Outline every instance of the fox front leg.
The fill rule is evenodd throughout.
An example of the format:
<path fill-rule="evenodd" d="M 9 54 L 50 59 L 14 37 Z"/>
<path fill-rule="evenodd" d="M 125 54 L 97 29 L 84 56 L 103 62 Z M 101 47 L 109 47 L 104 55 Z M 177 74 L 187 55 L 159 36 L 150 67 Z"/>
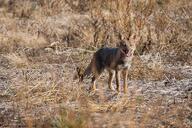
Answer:
<path fill-rule="evenodd" d="M 112 85 L 113 80 L 115 73 L 113 71 L 109 71 L 109 78 L 108 83 L 109 89 L 114 90 L 113 86 Z"/>
<path fill-rule="evenodd" d="M 120 92 L 120 71 L 117 71 L 117 69 L 115 75 L 116 73 L 116 79 L 117 91 Z"/>
<path fill-rule="evenodd" d="M 128 69 L 124 69 L 122 73 L 123 73 L 123 83 L 124 93 L 127 93 L 127 82 L 128 84 L 127 80 L 128 74 Z"/>

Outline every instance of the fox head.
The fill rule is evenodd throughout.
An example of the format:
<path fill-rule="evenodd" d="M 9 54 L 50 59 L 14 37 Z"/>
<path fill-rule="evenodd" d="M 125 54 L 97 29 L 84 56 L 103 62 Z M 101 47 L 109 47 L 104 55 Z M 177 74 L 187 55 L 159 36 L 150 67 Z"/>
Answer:
<path fill-rule="evenodd" d="M 121 52 L 121 55 L 124 57 L 129 57 L 133 55 L 136 47 L 135 44 L 131 44 L 130 42 L 123 40 L 119 40 L 121 41 L 117 44 L 119 45 L 117 45 Z"/>
<path fill-rule="evenodd" d="M 136 42 L 135 41 L 136 35 L 133 35 L 133 39 L 135 40 L 130 40 L 130 36 L 129 38 L 125 38 L 120 32 L 118 35 L 119 40 L 120 40 L 118 44 L 117 45 L 117 46 L 120 50 L 123 57 L 128 57 L 133 56 L 134 52 L 136 48 Z"/>

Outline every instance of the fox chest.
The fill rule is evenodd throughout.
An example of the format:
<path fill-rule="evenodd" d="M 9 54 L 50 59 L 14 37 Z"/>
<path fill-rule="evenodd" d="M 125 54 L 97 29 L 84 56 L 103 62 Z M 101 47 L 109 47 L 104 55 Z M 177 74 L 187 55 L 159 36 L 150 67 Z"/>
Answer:
<path fill-rule="evenodd" d="M 121 69 L 129 68 L 128 69 L 131 67 L 132 59 L 133 58 L 125 58 L 127 59 L 119 60 L 118 60 L 116 64 L 116 68 L 120 70 Z"/>

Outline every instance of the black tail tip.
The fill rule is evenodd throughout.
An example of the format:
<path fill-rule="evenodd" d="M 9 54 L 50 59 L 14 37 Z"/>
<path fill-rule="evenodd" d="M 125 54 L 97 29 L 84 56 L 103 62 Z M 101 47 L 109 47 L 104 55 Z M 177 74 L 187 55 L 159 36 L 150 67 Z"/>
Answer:
<path fill-rule="evenodd" d="M 82 82 L 83 80 L 83 69 L 81 67 L 77 67 L 76 69 L 77 73 L 77 77 L 79 78 L 79 82 Z"/>

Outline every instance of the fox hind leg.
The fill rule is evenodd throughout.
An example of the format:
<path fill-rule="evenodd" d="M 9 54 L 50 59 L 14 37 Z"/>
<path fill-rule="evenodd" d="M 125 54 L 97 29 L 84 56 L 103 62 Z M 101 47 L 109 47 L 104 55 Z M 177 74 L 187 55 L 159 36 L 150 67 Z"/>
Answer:
<path fill-rule="evenodd" d="M 100 77 L 101 73 L 97 74 L 99 73 L 95 74 L 94 75 L 92 78 L 92 86 L 91 88 L 94 92 L 96 89 L 96 82 L 99 77 Z"/>
<path fill-rule="evenodd" d="M 92 78 L 92 85 L 91 90 L 95 91 L 96 89 L 96 77 L 94 75 Z"/>
<path fill-rule="evenodd" d="M 92 90 L 96 90 L 96 82 L 97 80 L 100 76 L 103 71 L 104 71 L 105 67 L 102 62 L 101 59 L 101 57 L 96 55 L 95 55 L 92 61 L 91 66 L 92 76 L 93 74 L 92 81 Z"/>
<path fill-rule="evenodd" d="M 100 76 L 104 69 L 102 68 L 98 68 L 96 67 L 93 71 L 92 84 L 92 90 L 96 90 L 96 82 L 97 80 Z"/>

